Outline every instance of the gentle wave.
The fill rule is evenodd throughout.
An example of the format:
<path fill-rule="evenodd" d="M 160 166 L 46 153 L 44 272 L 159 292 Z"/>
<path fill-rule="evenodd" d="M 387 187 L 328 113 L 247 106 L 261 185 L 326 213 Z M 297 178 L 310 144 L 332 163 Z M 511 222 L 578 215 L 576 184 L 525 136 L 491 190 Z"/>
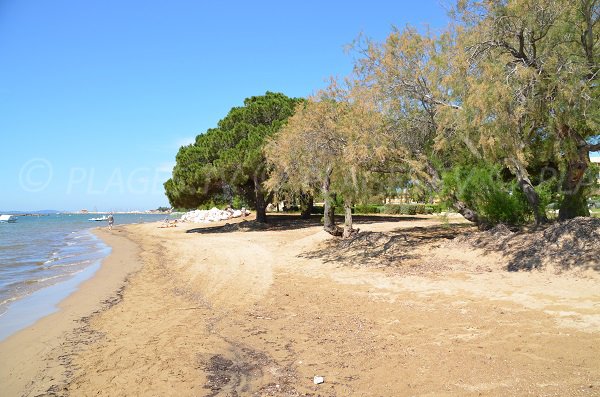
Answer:
<path fill-rule="evenodd" d="M 37 217 L 19 217 L 16 223 L 0 225 L 0 314 L 6 311 L 10 305 L 42 288 L 67 280 L 106 256 L 110 249 L 91 233 L 91 228 L 104 225 L 90 225 L 89 215 L 56 215 Z M 115 219 L 116 225 L 162 220 L 165 215 L 116 214 Z"/>

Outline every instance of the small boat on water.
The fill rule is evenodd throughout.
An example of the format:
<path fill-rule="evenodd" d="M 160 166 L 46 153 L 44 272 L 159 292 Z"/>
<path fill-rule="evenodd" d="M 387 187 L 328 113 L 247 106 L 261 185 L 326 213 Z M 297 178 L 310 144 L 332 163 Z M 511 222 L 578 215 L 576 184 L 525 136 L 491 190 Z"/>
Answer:
<path fill-rule="evenodd" d="M 0 215 L 0 223 L 14 223 L 17 221 L 17 217 L 13 215 Z"/>
<path fill-rule="evenodd" d="M 101 216 L 103 217 L 93 218 L 88 219 L 88 221 L 108 221 L 108 217 L 106 216 Z"/>

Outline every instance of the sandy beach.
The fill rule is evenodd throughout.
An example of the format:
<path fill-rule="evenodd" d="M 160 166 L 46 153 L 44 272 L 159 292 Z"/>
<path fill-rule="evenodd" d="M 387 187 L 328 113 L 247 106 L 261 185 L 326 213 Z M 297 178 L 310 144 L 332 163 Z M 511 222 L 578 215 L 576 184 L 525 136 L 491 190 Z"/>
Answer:
<path fill-rule="evenodd" d="M 98 272 L 60 305 L 60 310 L 0 343 L 0 381 L 3 396 L 312 396 L 489 395 L 600 396 L 600 278 L 596 271 L 556 274 L 552 271 L 508 272 L 500 254 L 452 245 L 450 238 L 466 229 L 460 225 L 450 226 L 434 216 L 407 218 L 356 219 L 361 231 L 396 233 L 402 251 L 393 255 L 381 251 L 336 251 L 327 245 L 331 237 L 321 230 L 316 221 L 276 221 L 266 229 L 189 225 L 163 229 L 156 223 L 123 226 L 94 232 L 113 249 Z M 316 386 L 313 377 L 322 376 L 325 382 Z"/>

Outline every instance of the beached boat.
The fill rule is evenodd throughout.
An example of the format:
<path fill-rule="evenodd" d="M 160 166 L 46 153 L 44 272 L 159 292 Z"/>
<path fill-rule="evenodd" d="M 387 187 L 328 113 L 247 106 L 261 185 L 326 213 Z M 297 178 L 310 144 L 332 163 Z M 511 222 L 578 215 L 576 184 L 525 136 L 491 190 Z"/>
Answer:
<path fill-rule="evenodd" d="M 13 215 L 0 215 L 0 222 L 5 223 L 13 223 L 17 221 L 17 217 Z"/>
<path fill-rule="evenodd" d="M 95 218 L 91 218 L 87 220 L 89 221 L 108 221 L 108 217 L 106 216 L 101 216 L 103 217 Z"/>

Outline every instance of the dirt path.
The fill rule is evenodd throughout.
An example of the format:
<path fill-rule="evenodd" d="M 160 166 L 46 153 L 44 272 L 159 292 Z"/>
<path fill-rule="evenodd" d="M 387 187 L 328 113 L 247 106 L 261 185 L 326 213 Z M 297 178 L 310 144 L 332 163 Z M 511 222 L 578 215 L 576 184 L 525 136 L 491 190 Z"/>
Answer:
<path fill-rule="evenodd" d="M 399 274 L 400 263 L 394 268 L 379 269 L 355 267 L 304 255 L 329 237 L 314 227 L 285 231 L 262 231 L 219 233 L 185 233 L 183 228 L 157 229 L 155 225 L 128 226 L 123 234 L 141 247 L 144 266 L 128 283 L 118 304 L 91 318 L 85 332 L 71 336 L 82 341 L 68 363 L 69 383 L 52 388 L 55 393 L 77 396 L 161 395 L 196 396 L 296 395 L 347 396 L 438 395 L 518 395 L 581 396 L 600 395 L 600 289 L 597 277 L 583 278 L 543 273 L 509 273 L 497 268 L 497 258 L 431 244 L 418 247 L 419 255 L 406 263 L 425 261 L 444 264 L 446 271 Z M 365 230 L 388 230 L 414 226 L 416 221 L 364 225 Z M 312 381 L 315 375 L 325 376 L 325 383 L 317 386 Z"/>

